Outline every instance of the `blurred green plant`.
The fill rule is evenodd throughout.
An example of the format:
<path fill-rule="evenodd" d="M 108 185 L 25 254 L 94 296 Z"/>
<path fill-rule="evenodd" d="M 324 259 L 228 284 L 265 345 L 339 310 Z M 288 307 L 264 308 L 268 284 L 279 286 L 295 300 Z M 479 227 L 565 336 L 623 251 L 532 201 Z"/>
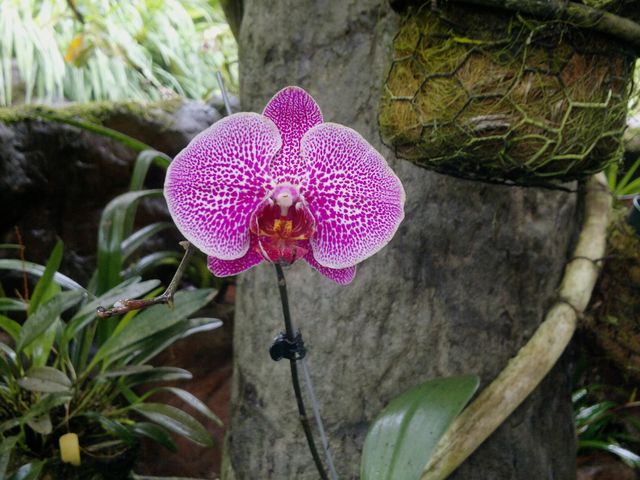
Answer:
<path fill-rule="evenodd" d="M 199 400 L 187 391 L 173 387 L 153 387 L 141 395 L 132 388 L 145 384 L 192 378 L 188 371 L 172 367 L 154 367 L 148 364 L 151 359 L 171 344 L 194 333 L 219 327 L 222 322 L 208 318 L 188 318 L 214 298 L 214 289 L 199 289 L 177 292 L 172 309 L 159 305 L 140 311 L 132 311 L 117 319 L 110 336 L 101 340 L 89 332 L 95 332 L 100 321 L 95 313 L 97 305 L 110 305 L 120 299 L 156 295 L 160 282 L 156 280 L 141 281 L 139 277 L 129 278 L 97 297 L 57 273 L 63 254 L 62 242 L 58 242 L 45 266 L 36 268 L 39 279 L 29 301 L 4 298 L 0 310 L 26 315 L 26 319 L 22 324 L 8 316 L 0 315 L 0 330 L 9 341 L 0 341 L 0 478 L 38 478 L 39 473 L 50 472 L 54 478 L 77 479 L 101 478 L 100 470 L 119 471 L 114 478 L 124 478 L 139 439 L 146 436 L 174 452 L 177 448 L 169 432 L 176 433 L 199 445 L 211 446 L 212 439 L 203 425 L 191 415 L 172 406 L 154 402 L 152 397 L 160 392 L 168 392 L 180 398 L 209 420 L 219 424 L 219 419 Z M 71 432 L 77 434 L 82 453 L 82 467 L 71 466 L 61 460 L 60 436 Z M 17 266 L 9 260 L 0 260 L 0 268 L 13 269 Z M 123 465 L 113 463 L 113 458 L 123 458 Z"/>
<path fill-rule="evenodd" d="M 611 192 L 617 197 L 621 198 L 631 197 L 640 193 L 640 156 L 637 158 L 625 172 L 620 172 L 618 164 L 613 164 L 606 169 L 607 181 Z"/>
<path fill-rule="evenodd" d="M 177 95 L 203 100 L 218 90 L 214 74 L 219 69 L 232 89 L 237 85 L 237 46 L 217 0 L 133 0 L 125 2 L 113 0 L 4 0 L 0 4 L 0 105 L 9 105 L 15 102 L 47 102 L 66 100 L 76 101 L 133 99 L 140 100 L 155 100 Z"/>
<path fill-rule="evenodd" d="M 635 399 L 635 392 L 628 396 L 626 401 L 621 403 L 606 399 L 598 398 L 604 396 L 598 393 L 611 397 L 611 393 L 618 390 L 610 386 L 593 384 L 575 391 L 572 396 L 576 429 L 578 436 L 578 453 L 584 453 L 593 449 L 607 452 L 616 456 L 632 468 L 640 469 L 640 456 L 637 452 L 640 448 L 640 419 L 637 413 L 640 402 Z"/>

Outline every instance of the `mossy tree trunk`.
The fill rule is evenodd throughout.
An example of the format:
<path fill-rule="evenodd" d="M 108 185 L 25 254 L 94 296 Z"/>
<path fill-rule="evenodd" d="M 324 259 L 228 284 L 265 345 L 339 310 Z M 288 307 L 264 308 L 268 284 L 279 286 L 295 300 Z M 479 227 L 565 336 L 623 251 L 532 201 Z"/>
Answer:
<path fill-rule="evenodd" d="M 436 376 L 469 373 L 480 374 L 484 386 L 493 379 L 534 332 L 554 298 L 576 223 L 576 195 L 564 192 L 488 185 L 434 174 L 396 157 L 380 143 L 376 119 L 381 90 L 391 56 L 391 43 L 400 20 L 384 0 L 280 0 L 269 2 L 245 0 L 240 36 L 243 110 L 260 111 L 273 93 L 290 83 L 305 87 L 319 102 L 326 120 L 350 125 L 380 149 L 403 181 L 407 193 L 406 218 L 395 238 L 383 251 L 361 264 L 354 282 L 345 288 L 333 284 L 300 263 L 287 271 L 294 320 L 303 333 L 308 347 L 308 361 L 341 479 L 358 478 L 361 448 L 369 423 L 392 398 L 412 386 Z M 275 334 L 283 328 L 274 267 L 263 265 L 240 276 L 236 319 L 232 417 L 227 446 L 226 479 L 318 479 L 299 424 L 287 364 L 270 362 L 267 350 Z M 451 478 L 462 480 L 487 480 L 574 479 L 575 448 L 567 365 L 563 361 L 513 415 Z"/>

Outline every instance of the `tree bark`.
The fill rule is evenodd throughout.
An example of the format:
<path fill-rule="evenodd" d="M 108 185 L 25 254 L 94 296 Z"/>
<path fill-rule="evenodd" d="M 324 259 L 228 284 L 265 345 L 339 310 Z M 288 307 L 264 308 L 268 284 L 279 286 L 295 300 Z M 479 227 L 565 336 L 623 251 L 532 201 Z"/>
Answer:
<path fill-rule="evenodd" d="M 354 282 L 347 287 L 336 286 L 300 262 L 287 271 L 293 321 L 302 330 L 308 349 L 307 357 L 340 479 L 358 478 L 361 449 L 370 422 L 391 399 L 411 387 L 436 376 L 472 373 L 480 375 L 483 386 L 492 381 L 535 330 L 553 301 L 576 225 L 576 193 L 489 185 L 435 174 L 397 158 L 380 143 L 376 118 L 381 89 L 391 58 L 391 43 L 400 20 L 384 0 L 282 0 L 267 2 L 245 0 L 240 39 L 241 97 L 244 110 L 260 111 L 274 92 L 291 83 L 305 88 L 317 99 L 326 120 L 352 126 L 382 152 L 404 183 L 407 195 L 406 218 L 393 241 L 379 253 L 361 264 Z M 282 317 L 274 269 L 269 265 L 262 265 L 240 276 L 235 325 L 232 416 L 227 443 L 226 479 L 318 479 L 299 424 L 287 364 L 270 362 L 267 351 L 275 334 L 282 330 Z M 534 393 L 450 478 L 462 480 L 575 479 L 575 448 L 567 362 L 562 360 Z"/>

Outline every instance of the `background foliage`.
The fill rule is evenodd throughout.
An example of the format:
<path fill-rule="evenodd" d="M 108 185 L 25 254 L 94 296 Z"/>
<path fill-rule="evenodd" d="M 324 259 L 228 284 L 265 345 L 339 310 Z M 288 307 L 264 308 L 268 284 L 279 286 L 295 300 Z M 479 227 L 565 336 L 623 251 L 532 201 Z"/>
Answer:
<path fill-rule="evenodd" d="M 0 106 L 15 103 L 135 99 L 140 100 L 155 100 L 176 95 L 203 100 L 218 90 L 213 72 L 221 70 L 231 91 L 237 84 L 237 46 L 217 0 L 132 0 L 125 2 L 114 0 L 3 0 L 0 4 Z"/>

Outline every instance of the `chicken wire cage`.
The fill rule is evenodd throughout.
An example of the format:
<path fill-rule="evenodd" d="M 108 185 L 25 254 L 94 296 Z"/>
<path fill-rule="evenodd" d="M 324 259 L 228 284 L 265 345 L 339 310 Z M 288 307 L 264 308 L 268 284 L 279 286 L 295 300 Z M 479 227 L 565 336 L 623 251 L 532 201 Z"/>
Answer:
<path fill-rule="evenodd" d="M 584 178 L 621 159 L 628 104 L 631 93 L 635 52 L 613 37 L 556 20 L 536 20 L 517 13 L 455 4 L 435 9 L 430 4 L 407 13 L 393 42 L 394 52 L 390 69 L 384 85 L 378 120 L 383 141 L 394 149 L 399 157 L 436 171 L 466 178 L 523 185 L 554 184 Z"/>

